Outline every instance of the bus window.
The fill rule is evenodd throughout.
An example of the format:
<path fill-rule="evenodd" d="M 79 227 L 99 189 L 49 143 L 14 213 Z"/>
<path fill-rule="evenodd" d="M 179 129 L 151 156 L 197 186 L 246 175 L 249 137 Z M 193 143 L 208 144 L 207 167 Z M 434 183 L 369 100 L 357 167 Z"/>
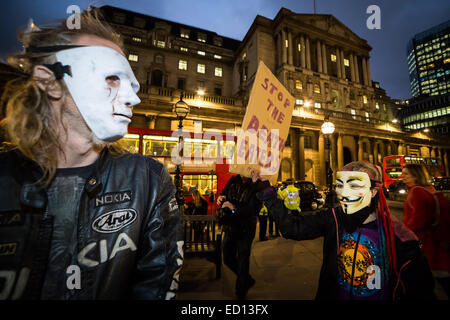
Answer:
<path fill-rule="evenodd" d="M 138 153 L 139 151 L 139 135 L 137 134 L 126 134 L 120 141 L 126 150 L 132 153 Z"/>
<path fill-rule="evenodd" d="M 402 173 L 402 169 L 400 168 L 392 168 L 388 169 L 385 169 L 385 172 L 389 178 L 396 179 L 400 178 L 400 176 Z"/>
<path fill-rule="evenodd" d="M 182 176 L 183 190 L 186 193 L 191 194 L 194 189 L 196 189 L 203 195 L 209 195 L 212 190 L 217 195 L 217 175 L 205 174 L 185 174 Z"/>
<path fill-rule="evenodd" d="M 147 135 L 143 135 L 143 155 L 147 155 L 157 157 L 170 157 L 172 153 L 172 149 L 177 147 L 178 142 L 178 138 L 174 137 L 153 136 Z"/>

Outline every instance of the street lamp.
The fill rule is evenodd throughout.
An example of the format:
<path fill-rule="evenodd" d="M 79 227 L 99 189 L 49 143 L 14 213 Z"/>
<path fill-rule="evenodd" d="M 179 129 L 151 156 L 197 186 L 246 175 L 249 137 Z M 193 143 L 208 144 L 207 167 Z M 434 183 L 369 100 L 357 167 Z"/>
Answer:
<path fill-rule="evenodd" d="M 325 137 L 326 141 L 327 148 L 329 151 L 329 166 L 327 172 L 327 180 L 328 190 L 326 194 L 326 206 L 330 208 L 334 206 L 336 195 L 333 186 L 333 171 L 331 167 L 332 165 L 331 149 L 330 144 L 331 146 L 330 139 L 331 135 L 335 132 L 335 126 L 329 119 L 329 115 L 327 115 L 324 120 L 324 122 L 321 127 L 321 130 Z"/>
<path fill-rule="evenodd" d="M 190 111 L 190 107 L 187 103 L 183 101 L 183 92 L 180 95 L 180 101 L 176 102 L 173 108 L 173 111 L 176 115 L 179 122 L 178 129 L 179 134 L 178 147 L 178 156 L 180 157 L 180 161 L 177 163 L 175 173 L 175 185 L 177 190 L 176 193 L 176 198 L 181 212 L 184 213 L 184 203 L 185 201 L 181 184 L 181 163 L 183 159 L 183 135 L 182 131 L 183 127 L 183 120 L 186 118 Z"/>

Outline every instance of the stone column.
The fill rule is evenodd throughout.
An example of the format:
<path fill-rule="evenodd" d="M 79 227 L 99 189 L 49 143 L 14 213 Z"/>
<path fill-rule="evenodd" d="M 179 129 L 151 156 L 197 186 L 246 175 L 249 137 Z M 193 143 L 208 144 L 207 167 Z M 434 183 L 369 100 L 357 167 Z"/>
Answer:
<path fill-rule="evenodd" d="M 366 67 L 367 71 L 368 85 L 369 86 L 371 87 L 372 85 L 371 75 L 370 70 L 370 66 L 369 59 L 366 59 Z"/>
<path fill-rule="evenodd" d="M 337 78 L 342 78 L 341 68 L 340 57 L 340 49 L 338 48 L 336 48 L 336 58 L 337 74 Z"/>
<path fill-rule="evenodd" d="M 303 35 L 302 34 L 300 38 L 301 50 L 301 66 L 302 68 L 306 68 L 306 51 L 305 40 Z"/>
<path fill-rule="evenodd" d="M 306 68 L 310 70 L 311 70 L 311 65 L 310 48 L 310 44 L 309 37 L 306 37 Z"/>
<path fill-rule="evenodd" d="M 356 82 L 355 71 L 354 62 L 354 58 L 353 53 L 350 53 L 349 58 L 350 66 L 351 76 L 351 80 L 352 82 Z"/>
<path fill-rule="evenodd" d="M 321 44 L 319 40 L 317 40 L 317 56 L 318 68 L 318 72 L 322 73 L 323 72 L 322 63 L 322 51 Z"/>
<path fill-rule="evenodd" d="M 282 41 L 281 41 L 282 59 L 282 64 L 286 64 L 287 63 L 286 46 L 286 33 L 284 29 L 281 30 L 282 38 L 281 36 Z"/>
<path fill-rule="evenodd" d="M 355 66 L 354 64 L 355 70 L 355 75 L 356 83 L 360 83 L 360 79 L 358 63 L 358 56 L 356 55 L 354 56 L 354 60 Z"/>
<path fill-rule="evenodd" d="M 327 59 L 326 44 L 324 43 L 322 43 L 322 65 L 323 73 L 327 74 Z"/>
<path fill-rule="evenodd" d="M 326 175 L 325 156 L 324 141 L 324 137 L 322 133 L 320 133 L 319 136 L 318 144 L 319 150 L 319 157 L 320 177 L 320 183 L 322 186 L 326 185 Z"/>
<path fill-rule="evenodd" d="M 288 49 L 287 47 L 288 55 L 288 63 L 289 65 L 293 65 L 293 50 L 292 35 L 291 31 L 288 30 Z"/>
<path fill-rule="evenodd" d="M 337 169 L 339 170 L 344 166 L 344 162 L 343 147 L 342 134 L 339 133 L 337 139 Z"/>
<path fill-rule="evenodd" d="M 344 59 L 344 51 L 342 50 L 340 50 L 340 59 L 341 67 L 342 79 L 346 79 L 346 73 Z"/>
<path fill-rule="evenodd" d="M 361 137 L 358 137 L 358 161 L 363 161 L 363 142 Z"/>
<path fill-rule="evenodd" d="M 445 170 L 445 174 L 446 176 L 450 176 L 450 170 L 448 162 L 449 151 L 447 148 L 444 152 L 444 162 L 443 162 Z"/>
<path fill-rule="evenodd" d="M 281 35 L 281 31 L 280 31 L 277 36 L 276 39 L 276 45 L 277 59 L 277 66 L 281 66 L 282 64 L 282 52 Z"/>
<path fill-rule="evenodd" d="M 387 152 L 386 156 L 388 156 L 392 155 L 392 146 L 390 140 L 387 144 Z"/>
<path fill-rule="evenodd" d="M 378 160 L 378 144 L 376 140 L 373 140 L 373 159 L 374 157 L 373 163 L 376 164 L 377 164 Z"/>
<path fill-rule="evenodd" d="M 368 86 L 367 70 L 366 65 L 366 58 L 364 57 L 362 57 L 362 64 L 363 80 L 363 84 L 367 86 Z"/>
<path fill-rule="evenodd" d="M 300 131 L 299 134 L 299 161 L 298 165 L 299 171 L 298 169 L 299 174 L 299 178 L 300 180 L 304 180 L 305 178 L 305 152 L 304 154 L 305 148 L 304 150 L 305 139 L 304 132 Z"/>

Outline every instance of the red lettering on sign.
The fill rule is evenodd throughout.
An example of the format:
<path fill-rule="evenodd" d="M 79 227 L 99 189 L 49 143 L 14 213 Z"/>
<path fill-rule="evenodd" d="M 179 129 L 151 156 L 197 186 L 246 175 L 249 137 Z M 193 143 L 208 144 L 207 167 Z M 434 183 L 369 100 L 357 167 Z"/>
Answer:
<path fill-rule="evenodd" d="M 269 79 L 267 78 L 264 79 L 264 84 L 261 84 L 261 85 L 266 91 L 268 88 L 268 83 Z"/>

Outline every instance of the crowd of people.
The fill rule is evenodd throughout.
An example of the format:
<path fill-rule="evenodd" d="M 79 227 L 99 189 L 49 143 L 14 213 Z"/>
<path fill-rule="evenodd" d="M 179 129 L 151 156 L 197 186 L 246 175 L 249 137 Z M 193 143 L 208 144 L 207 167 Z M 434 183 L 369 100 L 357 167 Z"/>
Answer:
<path fill-rule="evenodd" d="M 19 66 L 26 76 L 15 81 L 10 89 L 4 123 L 11 149 L 0 153 L 0 209 L 1 243 L 0 268 L 4 277 L 0 291 L 4 299 L 172 299 L 176 296 L 183 259 L 183 241 L 180 212 L 172 179 L 164 166 L 150 157 L 125 152 L 115 143 L 126 134 L 134 106 L 140 102 L 137 93 L 139 85 L 124 54 L 122 41 L 113 30 L 87 10 L 81 16 L 81 29 L 67 30 L 65 24 L 42 28 L 32 26 L 21 34 L 24 52 L 10 57 L 10 63 Z M 415 299 L 433 299 L 436 281 L 449 293 L 449 202 L 430 185 L 426 171 L 420 166 L 408 165 L 403 168 L 402 179 L 408 188 L 408 196 L 405 200 L 403 223 L 391 216 L 382 188 L 381 173 L 377 167 L 365 161 L 347 163 L 336 175 L 336 191 L 340 205 L 323 209 L 308 215 L 301 213 L 299 191 L 289 179 L 284 189 L 274 187 L 255 169 L 248 176 L 234 175 L 217 196 L 218 215 L 224 233 L 223 244 L 224 263 L 236 276 L 235 292 L 238 299 L 244 299 L 256 282 L 250 272 L 250 256 L 259 218 L 259 241 L 267 240 L 267 221 L 269 234 L 299 241 L 323 237 L 323 260 L 316 299 L 369 300 Z M 185 214 L 208 215 L 208 202 L 198 190 L 193 190 L 193 200 L 185 205 Z M 201 224 L 195 231 L 197 239 L 202 236 Z"/>

